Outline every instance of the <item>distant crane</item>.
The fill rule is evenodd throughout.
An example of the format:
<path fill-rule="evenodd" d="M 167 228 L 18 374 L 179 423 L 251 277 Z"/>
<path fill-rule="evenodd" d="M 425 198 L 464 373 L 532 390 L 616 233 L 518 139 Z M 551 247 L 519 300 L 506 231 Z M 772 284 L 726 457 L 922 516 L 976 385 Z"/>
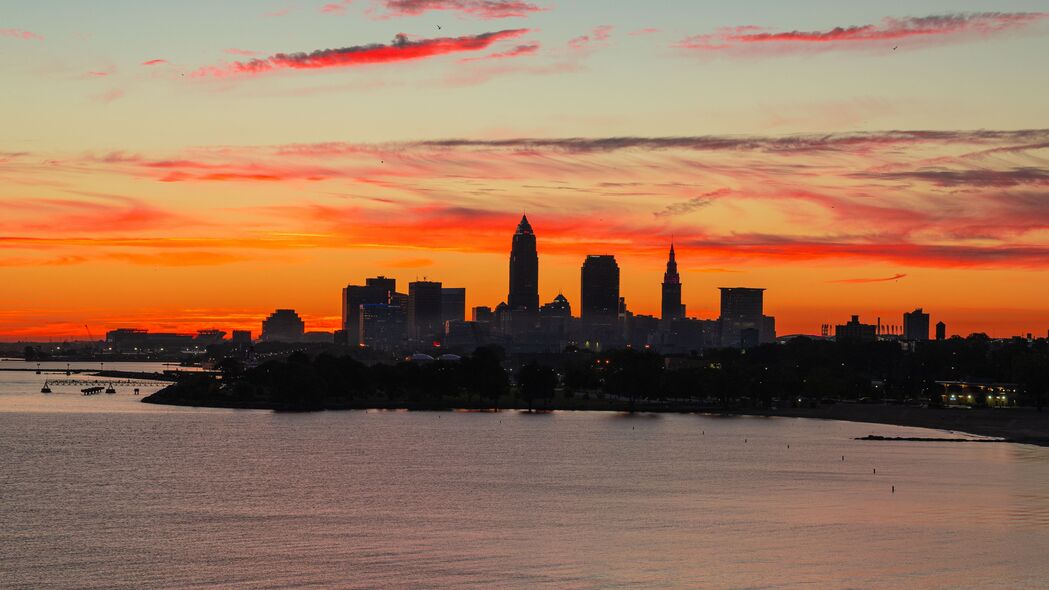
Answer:
<path fill-rule="evenodd" d="M 93 336 L 88 326 L 89 325 L 84 324 L 85 329 L 89 337 L 89 341 L 93 342 L 94 340 Z"/>

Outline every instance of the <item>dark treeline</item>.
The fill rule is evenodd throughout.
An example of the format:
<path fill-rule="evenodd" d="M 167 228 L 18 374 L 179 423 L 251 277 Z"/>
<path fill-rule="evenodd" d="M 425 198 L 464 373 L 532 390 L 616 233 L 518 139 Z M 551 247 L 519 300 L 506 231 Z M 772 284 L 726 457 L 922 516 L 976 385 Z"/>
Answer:
<path fill-rule="evenodd" d="M 706 406 L 762 408 L 798 400 L 861 399 L 910 401 L 937 405 L 943 390 L 935 381 L 1013 382 L 1020 386 L 1020 403 L 1040 407 L 1049 386 L 1049 345 L 1043 340 L 992 341 L 982 334 L 964 338 L 920 343 L 910 352 L 894 342 L 837 342 L 798 338 L 784 344 L 765 345 L 747 350 L 708 350 L 702 355 L 667 359 L 653 352 L 625 349 L 601 353 L 573 350 L 507 371 L 501 348 L 484 346 L 462 360 L 366 364 L 351 357 L 324 353 L 312 356 L 300 352 L 245 370 L 238 359 L 228 358 L 219 363 L 223 378 L 198 377 L 165 390 L 149 401 L 206 405 L 308 409 L 348 407 L 471 408 L 525 407 L 552 408 L 558 407 L 589 408 L 604 407 L 595 403 L 581 404 L 580 400 L 616 401 L 622 409 L 632 409 L 639 404 L 669 404 L 686 408 Z"/>

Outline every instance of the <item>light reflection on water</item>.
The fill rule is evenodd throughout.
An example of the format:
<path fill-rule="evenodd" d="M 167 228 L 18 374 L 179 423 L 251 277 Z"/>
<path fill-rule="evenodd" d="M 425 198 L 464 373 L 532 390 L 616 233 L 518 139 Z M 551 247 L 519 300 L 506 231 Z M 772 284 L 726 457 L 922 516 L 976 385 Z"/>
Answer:
<path fill-rule="evenodd" d="M 0 372 L 0 588 L 277 588 L 288 587 L 563 588 L 668 587 L 750 588 L 1043 588 L 1049 572 L 1049 449 L 1005 444 L 877 443 L 851 440 L 869 434 L 900 436 L 930 434 L 919 429 L 808 420 L 667 415 L 474 413 L 342 412 L 300 414 L 156 407 L 123 393 L 112 396 L 44 395 L 31 388 L 35 373 L 16 384 Z"/>

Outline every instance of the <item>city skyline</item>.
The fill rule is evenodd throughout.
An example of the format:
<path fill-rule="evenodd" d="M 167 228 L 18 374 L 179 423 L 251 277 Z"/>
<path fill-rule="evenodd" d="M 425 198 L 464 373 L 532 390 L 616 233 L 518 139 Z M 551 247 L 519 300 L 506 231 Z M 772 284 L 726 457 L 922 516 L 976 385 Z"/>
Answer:
<path fill-rule="evenodd" d="M 674 240 L 689 316 L 714 317 L 721 284 L 760 285 L 775 293 L 767 305 L 780 333 L 815 333 L 854 314 L 888 317 L 922 305 L 957 333 L 1044 334 L 1049 314 L 1040 294 L 1048 284 L 1046 78 L 1030 75 L 1030 57 L 1049 53 L 1049 14 L 1037 0 L 885 3 L 797 2 L 667 3 L 657 10 L 592 2 L 397 3 L 389 1 L 257 3 L 244 1 L 164 7 L 24 3 L 6 8 L 0 62 L 12 91 L 0 97 L 6 135 L 0 158 L 0 280 L 0 340 L 81 338 L 130 324 L 165 332 L 202 328 L 253 329 L 273 308 L 293 307 L 316 329 L 335 331 L 343 320 L 330 294 L 355 278 L 382 272 L 404 283 L 427 275 L 468 290 L 468 307 L 501 301 L 507 288 L 487 278 L 505 274 L 506 232 L 524 212 L 545 241 L 537 287 L 540 304 L 560 293 L 576 304 L 580 258 L 590 253 L 613 253 L 622 269 L 621 290 L 635 313 L 660 315 L 667 245 Z"/>
<path fill-rule="evenodd" d="M 571 303 L 561 291 L 551 302 L 535 306 L 535 280 L 539 273 L 538 238 L 524 214 L 511 238 L 507 298 L 496 305 L 474 305 L 467 321 L 467 289 L 424 278 L 407 283 L 407 293 L 398 291 L 396 279 L 383 275 L 365 278 L 363 285 L 351 283 L 342 289 L 340 298 L 342 309 L 341 328 L 330 332 L 309 330 L 294 309 L 277 309 L 262 322 L 258 342 L 300 342 L 343 345 L 393 352 L 402 350 L 450 347 L 464 352 L 491 344 L 506 346 L 511 353 L 555 353 L 570 347 L 598 350 L 620 347 L 636 347 L 671 354 L 719 348 L 749 348 L 777 341 L 776 318 L 765 313 L 763 287 L 719 287 L 720 301 L 717 317 L 688 316 L 681 300 L 683 285 L 678 273 L 675 246 L 671 243 L 661 286 L 662 315 L 635 314 L 620 293 L 620 269 L 613 254 L 587 254 L 581 267 L 579 313 L 573 316 Z M 845 324 L 821 324 L 819 338 L 874 341 L 882 338 L 909 344 L 931 340 L 930 315 L 920 307 L 902 314 L 902 324 L 877 318 L 877 324 L 864 324 L 855 313 Z M 176 342 L 197 345 L 224 341 L 225 330 L 198 329 L 195 334 L 151 333 L 147 330 L 126 327 L 106 332 L 106 342 L 144 350 Z M 233 342 L 251 342 L 251 331 L 234 330 Z M 948 337 L 943 320 L 936 322 L 936 341 Z M 784 334 L 787 340 L 800 334 Z"/>
<path fill-rule="evenodd" d="M 509 253 L 508 295 L 497 305 L 475 301 L 469 306 L 466 287 L 446 287 L 426 276 L 407 282 L 407 293 L 396 292 L 397 278 L 382 274 L 364 279 L 364 285 L 349 284 L 341 289 L 342 316 L 335 328 L 325 332 L 328 324 L 307 326 L 294 308 L 278 308 L 260 321 L 259 341 L 299 341 L 326 342 L 323 335 L 334 336 L 336 344 L 364 345 L 361 319 L 367 307 L 369 316 L 386 307 L 396 310 L 404 336 L 411 340 L 427 340 L 418 330 L 434 335 L 434 345 L 442 338 L 447 320 L 465 321 L 468 308 L 476 316 L 480 308 L 493 316 L 483 322 L 496 322 L 501 307 L 514 314 L 514 325 L 507 333 L 541 328 L 538 321 L 541 311 L 561 307 L 569 309 L 565 317 L 579 319 L 582 326 L 612 326 L 630 308 L 626 298 L 621 296 L 620 268 L 614 254 L 587 254 L 583 262 L 579 285 L 578 314 L 572 315 L 570 302 L 561 288 L 548 304 L 536 298 L 536 284 L 539 273 L 538 240 L 526 215 L 522 216 L 513 233 Z M 719 323 L 716 346 L 748 347 L 776 339 L 775 316 L 763 315 L 765 288 L 745 287 L 717 287 L 721 294 L 718 311 L 704 316 L 687 313 L 683 301 L 684 285 L 679 275 L 674 240 L 670 244 L 660 289 L 660 314 L 628 311 L 630 316 L 653 317 L 661 323 L 652 333 L 670 332 L 670 320 L 715 321 Z M 870 335 L 899 336 L 906 340 L 929 340 L 929 315 L 919 307 L 911 312 L 903 311 L 901 323 L 882 322 L 879 314 L 876 325 L 863 324 L 858 319 L 861 314 L 850 314 L 851 320 L 829 333 L 829 323 L 819 325 L 820 336 L 852 337 L 858 327 L 869 331 Z M 162 336 L 178 336 L 187 342 L 190 337 L 221 340 L 226 331 L 212 325 L 161 333 Z M 267 323 L 285 314 L 289 315 L 298 337 L 290 337 L 285 323 L 270 332 L 284 337 L 267 337 Z M 110 333 L 150 333 L 149 327 L 129 327 L 125 322 L 120 328 L 106 328 L 107 341 Z M 417 321 L 420 290 L 431 293 L 424 298 L 425 321 Z M 247 323 L 230 328 L 232 334 L 250 335 L 254 331 Z M 752 341 L 740 336 L 740 322 L 754 332 Z M 913 334 L 923 329 L 926 337 L 909 337 L 907 326 L 914 316 Z M 509 305 L 515 298 L 527 302 L 536 301 L 536 305 Z M 722 334 L 722 321 L 730 321 L 735 327 Z M 782 334 L 817 336 L 817 330 Z M 937 332 L 936 339 L 966 334 Z M 1029 331 L 1008 336 L 1029 337 L 1040 332 Z M 593 285 L 589 297 L 586 285 L 588 281 Z M 936 329 L 946 324 L 940 319 Z M 391 342 L 385 334 L 381 341 Z"/>

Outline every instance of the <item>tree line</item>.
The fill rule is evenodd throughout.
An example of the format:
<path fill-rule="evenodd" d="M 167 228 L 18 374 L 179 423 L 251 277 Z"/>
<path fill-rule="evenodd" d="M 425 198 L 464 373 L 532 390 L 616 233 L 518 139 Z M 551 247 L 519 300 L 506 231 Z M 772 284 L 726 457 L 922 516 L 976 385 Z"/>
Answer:
<path fill-rule="evenodd" d="M 505 370 L 506 356 L 498 346 L 484 346 L 460 360 L 367 364 L 349 355 L 297 353 L 247 369 L 233 356 L 220 361 L 221 379 L 202 377 L 176 385 L 160 397 L 221 405 L 317 409 L 327 407 L 496 407 L 509 401 L 526 408 L 552 408 L 569 398 L 580 396 L 622 400 L 632 408 L 640 402 L 766 407 L 781 399 L 871 399 L 918 400 L 936 405 L 943 389 L 935 381 L 1013 382 L 1020 387 L 1021 403 L 1040 407 L 1049 386 L 1049 343 L 1044 340 L 993 341 L 982 334 L 942 341 L 921 342 L 908 351 L 897 342 L 838 342 L 804 338 L 744 350 L 717 349 L 683 358 L 667 358 L 648 350 L 622 349 L 599 353 L 575 349 L 525 364 L 512 371 Z"/>

